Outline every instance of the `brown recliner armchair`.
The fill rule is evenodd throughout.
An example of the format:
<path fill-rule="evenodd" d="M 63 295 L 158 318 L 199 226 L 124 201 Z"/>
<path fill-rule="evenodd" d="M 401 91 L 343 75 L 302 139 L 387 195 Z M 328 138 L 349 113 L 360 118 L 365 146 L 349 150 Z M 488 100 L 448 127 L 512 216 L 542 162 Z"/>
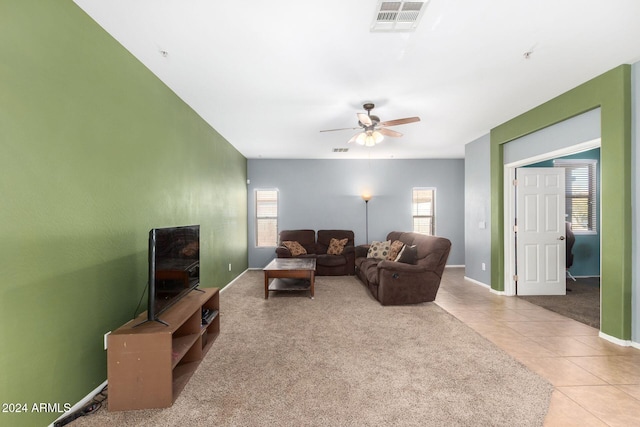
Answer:
<path fill-rule="evenodd" d="M 329 276 L 344 275 L 353 275 L 355 272 L 355 258 L 354 235 L 353 231 L 347 230 L 318 230 L 317 234 L 316 255 L 316 273 L 319 275 Z M 327 254 L 330 242 L 332 238 L 339 240 L 347 239 L 347 242 L 340 255 L 333 255 Z"/>

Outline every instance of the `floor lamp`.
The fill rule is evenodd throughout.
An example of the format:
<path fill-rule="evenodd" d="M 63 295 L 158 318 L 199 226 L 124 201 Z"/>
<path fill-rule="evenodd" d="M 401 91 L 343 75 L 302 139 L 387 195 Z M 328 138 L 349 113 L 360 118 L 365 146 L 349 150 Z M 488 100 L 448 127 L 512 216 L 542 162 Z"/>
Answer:
<path fill-rule="evenodd" d="M 369 194 L 364 194 L 363 193 L 362 198 L 365 202 L 365 217 L 366 237 L 366 244 L 369 244 L 368 233 L 368 203 L 372 196 Z"/>

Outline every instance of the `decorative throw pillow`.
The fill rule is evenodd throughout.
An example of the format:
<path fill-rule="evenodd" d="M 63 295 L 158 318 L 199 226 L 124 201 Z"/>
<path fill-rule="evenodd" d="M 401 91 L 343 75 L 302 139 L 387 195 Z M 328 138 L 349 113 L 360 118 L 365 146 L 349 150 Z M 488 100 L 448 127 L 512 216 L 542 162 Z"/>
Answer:
<path fill-rule="evenodd" d="M 415 245 L 411 246 L 405 244 L 395 260 L 396 262 L 400 262 L 410 264 L 416 264 L 417 260 L 417 249 Z"/>
<path fill-rule="evenodd" d="M 307 254 L 306 250 L 301 244 L 296 241 L 284 241 L 283 240 L 282 245 L 288 248 L 291 253 L 292 256 L 297 256 Z"/>
<path fill-rule="evenodd" d="M 390 249 L 391 241 L 387 241 L 381 242 L 377 241 L 373 241 L 369 249 L 367 254 L 367 258 L 386 259 L 389 253 Z"/>
<path fill-rule="evenodd" d="M 390 261 L 395 261 L 395 260 L 398 256 L 399 252 L 400 252 L 404 245 L 404 243 L 398 240 L 396 240 L 391 244 L 389 253 L 386 259 Z"/>
<path fill-rule="evenodd" d="M 348 237 L 340 240 L 333 238 L 331 238 L 329 246 L 327 250 L 327 254 L 332 255 L 339 255 L 343 253 L 344 248 L 348 241 Z"/>

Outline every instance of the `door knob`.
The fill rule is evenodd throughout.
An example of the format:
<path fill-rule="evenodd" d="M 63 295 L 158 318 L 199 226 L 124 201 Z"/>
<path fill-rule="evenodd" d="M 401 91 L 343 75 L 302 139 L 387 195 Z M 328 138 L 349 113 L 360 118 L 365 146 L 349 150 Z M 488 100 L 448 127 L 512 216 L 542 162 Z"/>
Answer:
<path fill-rule="evenodd" d="M 557 239 L 560 240 L 565 240 L 565 237 L 563 236 L 561 236 Z"/>

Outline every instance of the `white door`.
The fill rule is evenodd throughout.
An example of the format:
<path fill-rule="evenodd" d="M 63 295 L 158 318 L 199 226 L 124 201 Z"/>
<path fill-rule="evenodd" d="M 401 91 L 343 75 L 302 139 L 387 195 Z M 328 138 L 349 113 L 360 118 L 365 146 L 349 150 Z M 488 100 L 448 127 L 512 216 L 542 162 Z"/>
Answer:
<path fill-rule="evenodd" d="M 516 259 L 517 281 L 516 287 L 518 295 L 566 295 L 566 279 L 565 200 L 565 172 L 563 168 L 551 168 L 517 168 L 516 207 L 517 228 L 516 237 Z"/>

